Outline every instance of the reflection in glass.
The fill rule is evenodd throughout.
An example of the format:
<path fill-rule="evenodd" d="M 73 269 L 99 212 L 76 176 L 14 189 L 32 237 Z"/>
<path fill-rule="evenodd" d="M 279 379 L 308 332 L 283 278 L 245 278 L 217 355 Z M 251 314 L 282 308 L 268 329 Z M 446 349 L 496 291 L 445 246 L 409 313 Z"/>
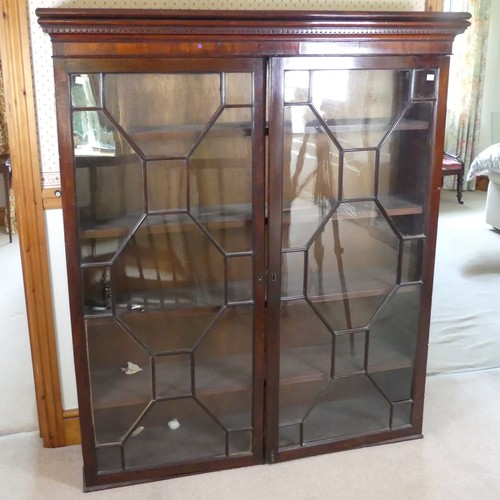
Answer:
<path fill-rule="evenodd" d="M 417 343 L 420 296 L 421 289 L 420 285 L 408 285 L 400 287 L 398 291 L 386 304 L 370 330 L 369 335 L 370 348 L 367 367 L 368 373 L 388 399 L 393 402 L 410 399 L 412 391 L 412 377 Z"/>
<path fill-rule="evenodd" d="M 424 242 L 426 241 L 422 238 L 415 238 L 413 239 L 407 239 L 402 241 L 403 248 L 401 278 L 401 283 L 419 281 L 421 278 L 421 273 L 423 258 Z"/>
<path fill-rule="evenodd" d="M 125 464 L 126 468 L 149 467 L 172 463 L 193 462 L 201 459 L 225 456 L 226 433 L 192 397 L 167 401 L 159 401 L 154 403 L 152 408 L 138 424 L 136 429 L 140 432 L 131 435 L 125 442 L 124 446 Z"/>
<path fill-rule="evenodd" d="M 127 400 L 130 404 L 149 401 L 151 397 L 151 382 L 150 357 L 143 347 L 113 318 L 86 319 L 86 327 L 88 343 L 88 361 L 93 390 L 92 391 L 92 400 L 94 407 L 102 407 L 111 406 L 113 402 Z M 130 370 L 130 362 L 133 366 Z"/>
<path fill-rule="evenodd" d="M 121 446 L 107 446 L 107 447 L 96 448 L 97 466 L 99 471 L 105 472 L 109 472 L 118 471 L 122 470 L 121 451 Z"/>
<path fill-rule="evenodd" d="M 308 297 L 326 297 L 368 290 L 385 290 L 396 283 L 399 246 L 399 239 L 375 203 L 370 201 L 342 203 L 329 221 L 316 236 L 308 252 Z"/>
<path fill-rule="evenodd" d="M 106 266 L 93 267 L 85 267 L 81 269 L 83 296 L 84 314 L 88 315 L 103 314 L 110 314 L 112 311 L 112 300 L 111 277 L 110 268 Z"/>
<path fill-rule="evenodd" d="M 338 172 L 338 152 L 334 144 L 321 124 L 313 125 L 314 116 L 308 106 L 285 107 L 283 201 L 283 248 L 305 247 L 313 233 L 335 203 L 338 196 L 337 186 Z"/>
<path fill-rule="evenodd" d="M 231 256 L 227 258 L 228 286 L 228 302 L 240 302 L 253 300 L 252 278 L 253 264 L 253 260 L 252 256 Z"/>
<path fill-rule="evenodd" d="M 114 127 L 102 111 L 73 111 L 73 138 L 74 152 L 75 156 L 110 156 L 114 155 L 116 150 L 115 137 L 115 131 Z"/>
<path fill-rule="evenodd" d="M 97 107 L 100 99 L 100 74 L 73 74 L 70 76 L 71 86 L 71 99 L 73 107 L 86 108 Z"/>
<path fill-rule="evenodd" d="M 249 251 L 252 246 L 252 138 L 249 133 L 252 125 L 252 114 L 250 108 L 232 108 L 225 110 L 209 130 L 194 152 L 189 161 L 190 181 L 190 209 L 196 220 L 204 226 L 227 253 Z"/>
<path fill-rule="evenodd" d="M 171 310 L 203 308 L 218 308 L 224 304 L 224 260 L 222 255 L 213 243 L 188 214 L 175 213 L 162 215 L 148 215 L 118 257 L 114 266 L 116 284 L 115 291 L 118 304 L 132 310 L 141 307 L 146 311 L 162 309 Z"/>
<path fill-rule="evenodd" d="M 225 73 L 225 105 L 251 105 L 253 102 L 253 81 L 251 73 Z"/>
<path fill-rule="evenodd" d="M 367 376 L 362 374 L 350 377 L 337 379 L 331 382 L 327 389 L 322 393 L 309 413 L 305 416 L 303 428 L 304 442 L 308 443 L 329 438 L 337 438 L 378 431 L 389 428 L 391 407 Z"/>
<path fill-rule="evenodd" d="M 104 86 L 105 108 L 146 156 L 184 156 L 189 152 L 211 118 L 221 105 L 220 86 L 220 76 L 216 74 L 106 74 L 104 78 Z"/>
<path fill-rule="evenodd" d="M 187 162 L 184 160 L 159 160 L 159 161 L 146 161 L 147 188 L 148 211 L 187 210 Z"/>
<path fill-rule="evenodd" d="M 245 389 L 251 387 L 252 379 L 253 321 L 253 305 L 241 305 L 226 308 L 223 313 L 200 341 L 195 349 L 195 364 L 196 386 L 197 392 L 208 389 L 215 390 L 215 388 L 229 386 L 234 388 Z"/>
<path fill-rule="evenodd" d="M 342 191 L 343 199 L 348 199 L 368 197 L 373 197 L 375 194 L 376 152 L 371 150 L 369 151 L 347 152 L 343 154 L 343 170 Z"/>
<path fill-rule="evenodd" d="M 182 396 L 191 395 L 191 356 L 188 354 L 169 354 L 171 355 L 155 356 L 154 361 L 155 385 L 155 393 L 157 398 Z"/>
<path fill-rule="evenodd" d="M 296 297 L 304 295 L 304 265 L 305 252 L 301 251 L 296 252 L 282 252 L 282 282 L 281 289 L 282 297 Z"/>
<path fill-rule="evenodd" d="M 251 431 L 234 431 L 229 433 L 229 455 L 237 455 L 241 454 L 250 453 L 252 448 L 252 435 Z"/>
<path fill-rule="evenodd" d="M 414 92 L 415 98 L 434 98 L 436 93 L 437 85 L 437 77 L 436 70 L 430 69 L 420 70 L 416 69 L 415 72 L 415 77 Z"/>
<path fill-rule="evenodd" d="M 104 143 L 105 138 L 101 137 L 102 141 L 97 140 L 97 134 L 93 133 L 91 143 L 88 134 L 83 138 L 81 143 L 75 142 L 76 201 L 78 209 L 80 242 L 82 262 L 107 262 L 113 257 L 120 245 L 132 229 L 140 220 L 144 212 L 144 198 L 142 161 L 126 143 L 122 141 L 122 148 L 119 153 Z M 105 131 L 113 137 L 119 137 L 118 133 L 102 112 L 91 111 L 87 112 L 73 112 L 73 118 L 75 125 L 90 118 L 96 128 L 94 132 Z"/>
<path fill-rule="evenodd" d="M 423 209 L 427 195 L 429 176 L 431 166 L 430 151 L 431 125 L 433 118 L 434 102 L 415 102 L 407 111 L 396 127 L 389 136 L 380 152 L 380 172 L 378 190 L 378 196 L 382 204 L 390 214 L 399 231 L 404 235 L 416 235 L 424 233 L 424 213 Z"/>

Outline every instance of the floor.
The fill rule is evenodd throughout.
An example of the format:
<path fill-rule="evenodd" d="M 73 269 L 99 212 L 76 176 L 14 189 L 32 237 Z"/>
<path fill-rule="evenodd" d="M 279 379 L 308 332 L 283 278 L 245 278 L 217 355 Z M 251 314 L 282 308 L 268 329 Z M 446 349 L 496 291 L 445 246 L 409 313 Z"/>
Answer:
<path fill-rule="evenodd" d="M 0 498 L 30 500 L 40 499 L 61 500 L 82 498 L 97 499 L 234 500 L 283 500 L 352 500 L 464 500 L 468 499 L 497 500 L 500 496 L 500 454 L 498 424 L 500 420 L 500 368 L 482 371 L 428 377 L 424 432 L 423 439 L 319 456 L 272 465 L 265 465 L 174 479 L 159 482 L 90 493 L 82 493 L 81 460 L 80 448 L 76 446 L 59 449 L 43 449 L 36 434 L 18 434 L 0 438 Z"/>

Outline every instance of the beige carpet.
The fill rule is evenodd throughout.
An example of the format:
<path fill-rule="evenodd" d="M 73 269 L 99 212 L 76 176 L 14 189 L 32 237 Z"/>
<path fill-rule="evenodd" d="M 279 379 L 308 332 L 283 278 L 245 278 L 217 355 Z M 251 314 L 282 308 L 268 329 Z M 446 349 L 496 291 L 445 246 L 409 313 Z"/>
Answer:
<path fill-rule="evenodd" d="M 43 449 L 36 434 L 19 434 L 0 438 L 0 498 L 12 500 L 126 499 L 155 500 L 362 500 L 498 500 L 500 496 L 500 452 L 498 426 L 500 419 L 500 369 L 429 377 L 424 425 L 424 439 L 307 458 L 274 465 L 266 465 L 174 479 L 158 482 L 84 494 L 82 490 L 80 448 L 76 446 L 60 449 Z"/>
<path fill-rule="evenodd" d="M 485 192 L 464 192 L 464 205 L 458 205 L 453 191 L 444 190 L 442 194 L 438 233 L 428 367 L 428 374 L 444 373 L 500 367 L 500 233 L 486 224 L 484 218 Z"/>

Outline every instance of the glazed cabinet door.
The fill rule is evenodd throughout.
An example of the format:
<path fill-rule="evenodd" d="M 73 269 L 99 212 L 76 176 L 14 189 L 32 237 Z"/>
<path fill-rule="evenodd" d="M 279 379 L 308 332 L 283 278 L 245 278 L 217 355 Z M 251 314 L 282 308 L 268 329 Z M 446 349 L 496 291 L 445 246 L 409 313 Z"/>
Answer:
<path fill-rule="evenodd" d="M 264 272 L 264 146 L 263 63 L 259 60 L 167 60 L 142 61 L 75 61 L 57 66 L 60 120 L 69 115 L 73 149 L 61 151 L 66 187 L 66 229 L 78 263 L 71 270 L 73 303 L 75 342 L 79 345 L 77 363 L 87 485 L 132 480 L 139 469 L 148 469 L 149 477 L 171 475 L 262 462 L 263 427 L 263 352 L 264 282 L 259 278 Z"/>
<path fill-rule="evenodd" d="M 412 433 L 415 399 L 415 374 L 419 333 L 425 329 L 419 318 L 427 231 L 429 186 L 432 167 L 435 111 L 439 73 L 437 64 L 406 58 L 314 58 L 273 59 L 272 74 L 271 137 L 270 254 L 273 280 L 270 284 L 269 369 L 268 420 L 273 423 L 267 443 L 271 461 L 338 448 L 397 438 Z"/>

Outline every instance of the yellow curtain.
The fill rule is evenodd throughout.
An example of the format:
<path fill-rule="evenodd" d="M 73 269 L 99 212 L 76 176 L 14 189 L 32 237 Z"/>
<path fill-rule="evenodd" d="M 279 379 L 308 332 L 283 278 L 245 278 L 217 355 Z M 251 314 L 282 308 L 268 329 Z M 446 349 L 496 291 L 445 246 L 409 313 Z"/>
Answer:
<path fill-rule="evenodd" d="M 449 152 L 460 155 L 465 162 L 466 172 L 478 151 L 481 111 L 484 81 L 491 0 L 446 0 L 445 5 L 445 11 L 467 11 L 471 13 L 471 27 L 466 30 L 465 34 L 461 35 L 456 38 L 450 70 L 450 83 L 448 91 L 448 109 L 446 125 L 446 140 L 445 149 Z M 468 188 L 473 190 L 475 182 L 470 182 Z"/>
<path fill-rule="evenodd" d="M 4 95 L 4 90 L 2 73 L 1 62 L 0 63 L 0 154 L 9 154 L 8 137 L 6 119 L 6 109 Z M 10 209 L 11 229 L 13 234 L 17 232 L 14 195 L 12 188 L 11 188 L 9 193 L 5 193 L 5 198 L 9 200 Z M 7 231 L 7 212 L 5 212 L 4 223 L 6 233 Z M 0 186 L 3 186 L 3 183 L 0 179 Z"/>
<path fill-rule="evenodd" d="M 5 105 L 4 92 L 1 62 L 0 63 L 0 154 L 9 154 L 8 139 L 6 122 L 5 113 Z"/>

